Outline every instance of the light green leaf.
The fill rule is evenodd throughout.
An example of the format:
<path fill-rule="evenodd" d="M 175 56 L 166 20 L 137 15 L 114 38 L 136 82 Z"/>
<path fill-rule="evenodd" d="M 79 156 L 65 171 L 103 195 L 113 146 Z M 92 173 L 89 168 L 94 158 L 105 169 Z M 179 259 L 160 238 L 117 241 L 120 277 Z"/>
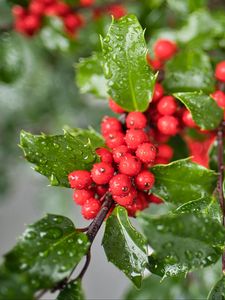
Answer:
<path fill-rule="evenodd" d="M 76 81 L 81 93 L 89 93 L 93 94 L 99 98 L 103 98 L 104 99 L 108 97 L 107 90 L 107 86 L 106 88 L 107 83 L 103 72 L 103 57 L 101 53 L 94 53 L 91 57 L 85 58 L 80 59 L 79 63 L 76 66 Z"/>
<path fill-rule="evenodd" d="M 223 276 L 216 284 L 212 289 L 209 294 L 207 300 L 224 300 L 225 298 L 225 276 Z"/>
<path fill-rule="evenodd" d="M 57 300 L 83 300 L 85 299 L 80 280 L 76 280 L 71 283 L 68 284 L 59 294 L 57 298 Z"/>
<path fill-rule="evenodd" d="M 189 92 L 185 93 L 177 93 L 173 95 L 182 102 L 191 113 L 193 118 L 195 122 L 201 129 L 208 130 L 212 130 L 217 128 L 223 118 L 223 111 L 211 97 L 202 93 L 203 92 Z"/>
<path fill-rule="evenodd" d="M 90 244 L 86 235 L 76 230 L 72 222 L 66 217 L 55 215 L 48 215 L 32 225 L 29 226 L 14 248 L 4 256 L 4 266 L 11 272 L 17 274 L 23 274 L 29 277 L 30 286 L 35 290 L 39 290 L 49 288 L 53 288 L 55 284 L 67 277 L 73 269 L 87 252 Z"/>
<path fill-rule="evenodd" d="M 217 174 L 213 171 L 205 168 L 199 165 L 192 162 L 188 159 L 184 159 L 175 161 L 167 165 L 157 165 L 150 169 L 155 174 L 155 183 L 152 192 L 161 198 L 168 202 L 176 204 L 182 204 L 194 200 L 198 199 L 205 196 L 211 196 L 213 192 L 216 187 L 217 178 Z"/>
<path fill-rule="evenodd" d="M 143 273 L 147 263 L 147 252 L 145 239 L 143 237 L 131 224 L 128 218 L 127 212 L 125 208 L 118 206 L 107 220 L 106 224 L 105 233 L 103 239 L 103 245 L 107 258 L 111 262 L 124 272 L 127 277 L 131 279 L 134 284 L 138 287 L 140 287 L 143 276 Z"/>
<path fill-rule="evenodd" d="M 207 93 L 213 92 L 215 86 L 215 82 L 212 68 L 209 57 L 204 52 L 200 50 L 190 49 L 186 49 L 178 52 L 178 54 L 167 63 L 165 69 L 165 79 L 163 83 L 167 91 L 172 92 L 188 92 L 199 91 L 201 90 Z"/>
<path fill-rule="evenodd" d="M 174 214 L 163 215 L 158 217 L 152 217 L 143 213 L 138 218 L 141 223 L 142 227 L 150 245 L 154 250 L 153 254 L 149 257 L 149 265 L 150 271 L 161 276 L 175 276 L 181 273 L 186 273 L 194 269 L 204 267 L 214 263 L 218 260 L 221 254 L 224 250 L 225 242 L 225 228 L 218 222 L 202 215 L 197 215 L 192 213 Z"/>
<path fill-rule="evenodd" d="M 133 15 L 128 15 L 118 20 L 113 20 L 107 35 L 102 41 L 103 53 L 105 61 L 104 68 L 105 76 L 107 80 L 108 92 L 113 99 L 123 108 L 128 111 L 145 111 L 147 108 L 152 97 L 156 76 L 151 71 L 147 64 L 146 57 L 147 49 L 144 37 L 144 32 L 136 17 Z"/>
<path fill-rule="evenodd" d="M 80 130 L 78 136 L 75 136 L 69 132 L 65 132 L 64 135 L 46 136 L 48 135 L 33 135 L 22 130 L 20 140 L 20 145 L 24 153 L 26 159 L 30 162 L 36 164 L 35 170 L 44 175 L 50 180 L 51 185 L 69 187 L 68 178 L 68 174 L 73 171 L 78 169 L 81 170 L 89 170 L 98 159 L 95 150 L 99 144 L 99 140 L 98 138 L 97 146 L 91 143 L 90 138 L 91 132 L 86 133 L 81 131 Z M 93 139 L 96 139 L 96 135 L 93 133 Z"/>

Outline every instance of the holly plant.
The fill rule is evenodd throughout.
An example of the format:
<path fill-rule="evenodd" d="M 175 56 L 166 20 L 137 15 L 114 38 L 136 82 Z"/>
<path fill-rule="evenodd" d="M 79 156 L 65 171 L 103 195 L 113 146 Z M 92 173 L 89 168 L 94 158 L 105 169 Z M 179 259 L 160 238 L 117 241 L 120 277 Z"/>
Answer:
<path fill-rule="evenodd" d="M 158 38 L 151 41 L 150 52 L 147 48 L 143 29 L 135 15 L 129 14 L 121 18 L 113 18 L 107 33 L 100 37 L 102 50 L 80 60 L 76 65 L 76 83 L 82 93 L 90 93 L 99 98 L 108 99 L 111 112 L 102 118 L 100 134 L 91 127 L 87 129 L 65 127 L 63 133 L 58 135 L 34 134 L 22 131 L 20 137 L 20 146 L 26 159 L 33 164 L 35 170 L 48 178 L 50 185 L 54 186 L 70 188 L 76 209 L 81 208 L 81 213 L 88 222 L 87 227 L 81 228 L 65 216 L 49 214 L 33 224 L 29 225 L 12 250 L 5 254 L 0 269 L 0 299 L 40 299 L 47 291 L 58 292 L 57 299 L 84 299 L 82 281 L 90 262 L 92 245 L 100 228 L 104 226 L 104 234 L 102 243 L 107 259 L 113 264 L 139 289 L 146 274 L 155 278 L 153 282 L 159 282 L 163 279 L 188 276 L 195 270 L 215 265 L 218 261 L 222 260 L 221 275 L 212 287 L 207 287 L 209 291 L 208 299 L 225 299 L 225 248 L 224 153 L 225 61 L 214 62 L 212 53 L 188 43 L 182 43 L 173 38 Z M 85 256 L 86 260 L 77 277 L 72 274 Z M 154 206 L 160 208 L 153 214 L 146 208 Z M 132 224 L 134 217 L 139 224 L 140 232 Z"/>

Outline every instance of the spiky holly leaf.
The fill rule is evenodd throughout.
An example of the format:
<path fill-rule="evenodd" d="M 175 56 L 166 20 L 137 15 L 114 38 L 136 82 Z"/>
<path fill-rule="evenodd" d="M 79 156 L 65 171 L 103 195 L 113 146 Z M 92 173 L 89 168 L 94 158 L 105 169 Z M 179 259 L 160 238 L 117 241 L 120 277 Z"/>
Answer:
<path fill-rule="evenodd" d="M 144 37 L 144 32 L 136 17 L 133 15 L 128 15 L 118 20 L 113 20 L 106 37 L 102 40 L 103 54 L 105 60 L 104 67 L 104 71 L 107 82 L 109 95 L 123 108 L 127 111 L 145 111 L 147 108 L 152 97 L 156 76 L 151 71 L 146 60 L 147 49 Z"/>
<path fill-rule="evenodd" d="M 225 298 L 225 276 L 222 276 L 222 277 L 215 285 L 210 292 L 208 296 L 207 300 L 224 300 Z"/>
<path fill-rule="evenodd" d="M 140 287 L 143 276 L 143 273 L 147 263 L 147 257 L 146 242 L 144 238 L 131 224 L 128 218 L 127 212 L 125 208 L 118 206 L 114 210 L 110 217 L 107 219 L 104 237 L 103 238 L 103 246 L 108 260 L 124 272 L 127 277 L 131 279 L 134 284 L 138 287 Z"/>

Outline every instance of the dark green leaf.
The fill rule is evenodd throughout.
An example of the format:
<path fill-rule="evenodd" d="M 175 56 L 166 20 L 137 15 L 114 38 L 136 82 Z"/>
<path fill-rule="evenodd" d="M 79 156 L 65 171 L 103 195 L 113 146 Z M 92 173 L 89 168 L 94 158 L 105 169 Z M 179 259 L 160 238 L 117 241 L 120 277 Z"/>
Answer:
<path fill-rule="evenodd" d="M 83 300 L 85 299 L 80 280 L 78 280 L 68 284 L 59 294 L 57 298 L 57 300 Z"/>
<path fill-rule="evenodd" d="M 218 127 L 223 117 L 223 111 L 211 97 L 202 93 L 203 92 L 192 92 L 188 93 L 177 93 L 173 95 L 182 102 L 191 113 L 194 120 L 197 125 L 202 129 L 208 130 L 212 130 Z"/>
<path fill-rule="evenodd" d="M 163 215 L 158 217 L 152 217 L 143 213 L 138 217 L 142 225 L 145 235 L 154 251 L 152 255 L 149 258 L 149 267 L 152 272 L 162 276 L 175 276 L 181 273 L 186 273 L 194 269 L 207 266 L 216 262 L 224 250 L 225 240 L 225 228 L 219 223 L 211 218 L 200 215 L 196 215 L 192 213 L 185 213 L 180 215 L 174 214 Z"/>
<path fill-rule="evenodd" d="M 7 269 L 16 274 L 27 274 L 30 279 L 30 285 L 37 290 L 48 288 L 52 288 L 56 283 L 62 280 L 69 275 L 72 269 L 77 265 L 88 250 L 89 246 L 89 242 L 87 236 L 81 232 L 77 232 L 72 222 L 66 217 L 55 215 L 48 215 L 32 225 L 29 226 L 14 248 L 4 256 L 5 260 L 5 265 Z"/>
<path fill-rule="evenodd" d="M 165 76 L 164 85 L 166 89 L 170 92 L 190 92 L 198 90 L 201 90 L 207 93 L 213 92 L 215 84 L 212 67 L 210 63 L 209 57 L 203 52 L 199 50 L 189 49 L 181 51 L 172 59 L 166 64 L 165 71 Z"/>
<path fill-rule="evenodd" d="M 211 196 L 213 192 L 216 187 L 217 177 L 216 173 L 199 165 L 192 162 L 188 159 L 183 159 L 181 160 L 175 161 L 167 165 L 157 165 L 152 168 L 151 169 L 155 176 L 156 181 L 152 191 L 155 194 L 166 201 L 176 204 L 180 204 L 188 202 L 194 200 L 198 199 L 204 196 Z"/>
<path fill-rule="evenodd" d="M 218 143 L 216 138 L 214 142 L 211 146 L 209 152 L 209 164 L 210 168 L 216 171 L 218 171 Z M 225 162 L 225 142 L 224 140 L 223 147 L 224 151 L 223 152 L 223 156 Z"/>
<path fill-rule="evenodd" d="M 91 57 L 85 58 L 80 59 L 79 63 L 76 66 L 76 80 L 77 84 L 80 89 L 81 93 L 91 93 L 100 98 L 108 98 L 106 83 L 107 85 L 106 80 L 103 73 L 103 59 L 102 54 L 98 53 L 94 53 Z"/>
<path fill-rule="evenodd" d="M 98 148 L 90 142 L 89 136 L 90 132 L 85 140 L 85 133 L 79 133 L 77 137 L 67 131 L 62 135 L 48 136 L 43 134 L 41 135 L 33 135 L 22 130 L 21 135 L 20 146 L 22 147 L 25 157 L 28 161 L 36 165 L 35 170 L 43 175 L 47 176 L 52 186 L 60 186 L 69 187 L 68 178 L 68 174 L 73 171 L 79 169 L 85 169 L 89 170 L 98 159 L 98 158 L 94 150 Z"/>
<path fill-rule="evenodd" d="M 223 276 L 216 284 L 210 292 L 208 296 L 207 300 L 224 300 L 225 298 L 225 276 Z"/>
<path fill-rule="evenodd" d="M 183 139 L 180 135 L 176 135 L 176 136 L 171 137 L 168 144 L 173 148 L 174 153 L 172 159 L 173 160 L 177 160 L 182 159 L 188 157 L 189 154 L 188 150 L 187 145 Z"/>
<path fill-rule="evenodd" d="M 110 261 L 126 274 L 127 277 L 131 279 L 134 284 L 138 287 L 140 287 L 143 276 L 143 273 L 147 263 L 147 252 L 145 240 L 141 234 L 132 226 L 128 218 L 127 212 L 125 208 L 118 206 L 107 220 L 106 224 L 105 233 L 103 239 L 103 246 L 107 257 L 109 261 Z"/>
<path fill-rule="evenodd" d="M 134 15 L 129 15 L 117 20 L 113 20 L 112 24 L 107 35 L 102 41 L 103 53 L 105 61 L 104 68 L 108 86 L 108 92 L 113 99 L 123 108 L 128 111 L 145 111 L 147 108 L 151 99 L 156 78 L 151 71 L 147 64 L 146 58 L 147 50 L 144 36 L 144 32 L 137 19 Z"/>

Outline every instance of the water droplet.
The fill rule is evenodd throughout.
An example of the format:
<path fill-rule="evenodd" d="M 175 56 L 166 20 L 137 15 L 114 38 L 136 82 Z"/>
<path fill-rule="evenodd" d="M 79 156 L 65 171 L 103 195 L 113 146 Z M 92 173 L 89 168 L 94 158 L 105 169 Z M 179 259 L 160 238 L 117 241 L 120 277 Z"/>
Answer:
<path fill-rule="evenodd" d="M 26 238 L 30 240 L 33 240 L 37 238 L 37 234 L 33 231 L 28 231 L 30 232 L 26 233 Z"/>
<path fill-rule="evenodd" d="M 63 231 L 61 229 L 56 227 L 51 227 L 53 228 L 49 228 L 47 232 L 46 237 L 50 239 L 58 239 L 63 235 Z"/>

